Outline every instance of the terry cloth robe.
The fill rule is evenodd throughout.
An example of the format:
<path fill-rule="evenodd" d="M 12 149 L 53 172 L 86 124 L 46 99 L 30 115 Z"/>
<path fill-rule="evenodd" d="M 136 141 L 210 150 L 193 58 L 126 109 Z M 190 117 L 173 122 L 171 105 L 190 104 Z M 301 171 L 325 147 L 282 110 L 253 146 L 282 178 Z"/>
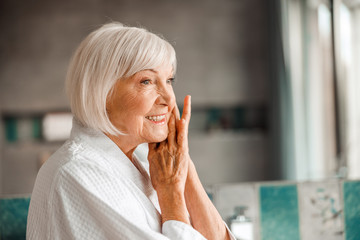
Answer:
<path fill-rule="evenodd" d="M 99 240 L 103 239 L 160 240 L 164 239 L 189 240 L 205 239 L 201 234 L 189 225 L 179 221 L 170 220 L 161 225 L 161 213 L 156 192 L 151 183 L 147 158 L 147 144 L 140 145 L 134 152 L 133 159 L 140 171 L 134 165 L 122 151 L 102 132 L 81 126 L 78 121 L 74 120 L 70 138 L 64 145 L 49 158 L 41 168 L 37 177 L 32 195 L 29 209 L 27 231 L 27 239 L 34 240 L 50 239 L 54 240 L 59 239 L 94 239 Z"/>

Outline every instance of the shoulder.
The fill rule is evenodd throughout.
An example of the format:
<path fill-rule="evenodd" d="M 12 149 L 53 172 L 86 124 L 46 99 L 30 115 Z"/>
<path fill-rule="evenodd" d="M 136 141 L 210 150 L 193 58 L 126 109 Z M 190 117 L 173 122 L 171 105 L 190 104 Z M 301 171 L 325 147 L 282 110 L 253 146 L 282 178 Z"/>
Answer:
<path fill-rule="evenodd" d="M 112 186 L 124 185 L 122 177 L 114 174 L 113 168 L 109 162 L 99 153 L 93 148 L 80 141 L 73 140 L 69 140 L 48 159 L 41 168 L 36 179 L 35 186 L 33 192 L 33 198 L 38 196 L 49 201 L 53 198 L 54 193 L 59 192 L 63 195 L 72 194 L 71 192 L 80 190 L 85 191 L 99 192 L 109 186 L 114 187 Z"/>
<path fill-rule="evenodd" d="M 123 180 L 121 175 L 115 175 L 112 164 L 98 151 L 85 143 L 74 140 L 73 141 L 69 141 L 61 148 L 49 159 L 48 166 L 44 166 L 44 171 L 47 167 L 52 172 L 53 182 L 53 190 L 57 191 L 62 188 L 62 193 L 65 188 L 75 188 L 91 191 L 104 191 L 108 185 L 112 187 L 119 185 Z"/>
<path fill-rule="evenodd" d="M 61 176 L 66 172 L 71 173 L 72 168 L 75 171 L 80 168 L 86 168 L 86 166 L 96 165 L 100 161 L 98 160 L 100 157 L 96 155 L 95 151 L 89 147 L 78 141 L 72 140 L 68 140 L 44 163 L 40 169 L 36 180 L 36 184 L 42 183 L 49 184 L 53 184 L 56 179 Z"/>
<path fill-rule="evenodd" d="M 56 151 L 45 163 L 40 170 L 40 175 L 42 171 L 47 172 L 52 172 L 52 177 L 61 176 L 65 174 L 70 175 L 74 174 L 78 175 L 82 173 L 90 172 L 95 171 L 112 173 L 112 169 L 111 165 L 98 150 L 85 142 L 77 139 L 73 139 L 65 142 L 63 146 Z"/>

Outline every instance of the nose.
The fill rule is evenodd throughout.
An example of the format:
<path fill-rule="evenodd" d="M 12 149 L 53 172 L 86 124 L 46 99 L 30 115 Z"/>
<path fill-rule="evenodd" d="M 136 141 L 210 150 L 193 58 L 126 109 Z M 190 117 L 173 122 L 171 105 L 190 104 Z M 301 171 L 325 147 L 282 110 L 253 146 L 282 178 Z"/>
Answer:
<path fill-rule="evenodd" d="M 158 96 L 156 100 L 156 104 L 166 106 L 169 108 L 169 112 L 174 107 L 175 103 L 175 95 L 173 90 L 172 87 L 168 86 L 160 86 L 158 92 Z"/>

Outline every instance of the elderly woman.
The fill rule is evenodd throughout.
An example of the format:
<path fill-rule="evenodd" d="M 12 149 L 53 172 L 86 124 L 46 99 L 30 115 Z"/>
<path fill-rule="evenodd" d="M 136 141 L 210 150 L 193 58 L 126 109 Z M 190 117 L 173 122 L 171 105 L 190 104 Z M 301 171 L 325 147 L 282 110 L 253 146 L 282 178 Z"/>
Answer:
<path fill-rule="evenodd" d="M 80 45 L 73 57 L 69 67 L 66 86 L 74 119 L 70 139 L 43 165 L 38 174 L 30 203 L 27 232 L 27 239 L 155 239 L 233 239 L 226 226 L 201 185 L 194 165 L 189 155 L 188 142 L 188 128 L 191 110 L 190 96 L 185 97 L 183 115 L 179 117 L 172 85 L 176 69 L 176 59 L 173 47 L 160 37 L 141 28 L 126 27 L 118 23 L 110 23 L 91 33 Z"/>

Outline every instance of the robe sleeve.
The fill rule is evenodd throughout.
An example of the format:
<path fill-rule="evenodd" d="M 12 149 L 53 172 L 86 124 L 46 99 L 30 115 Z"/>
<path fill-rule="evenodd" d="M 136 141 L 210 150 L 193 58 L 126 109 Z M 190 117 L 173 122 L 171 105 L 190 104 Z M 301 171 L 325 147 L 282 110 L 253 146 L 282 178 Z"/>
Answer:
<path fill-rule="evenodd" d="M 227 232 L 230 238 L 230 240 L 238 240 L 236 238 L 230 230 L 226 223 L 224 221 L 225 227 L 226 225 Z"/>
<path fill-rule="evenodd" d="M 48 239 L 121 239 L 127 239 L 138 240 L 142 239 L 157 240 L 166 240 L 168 239 L 179 240 L 191 239 L 196 240 L 205 239 L 202 235 L 191 226 L 179 221 L 168 221 L 164 223 L 161 231 L 157 231 L 150 227 L 147 221 L 142 204 L 136 198 L 136 193 L 127 188 L 125 183 L 117 176 L 113 176 L 109 170 L 103 169 L 95 164 L 82 163 L 78 166 L 73 164 L 68 168 L 65 167 L 57 174 L 53 193 L 48 206 Z"/>

